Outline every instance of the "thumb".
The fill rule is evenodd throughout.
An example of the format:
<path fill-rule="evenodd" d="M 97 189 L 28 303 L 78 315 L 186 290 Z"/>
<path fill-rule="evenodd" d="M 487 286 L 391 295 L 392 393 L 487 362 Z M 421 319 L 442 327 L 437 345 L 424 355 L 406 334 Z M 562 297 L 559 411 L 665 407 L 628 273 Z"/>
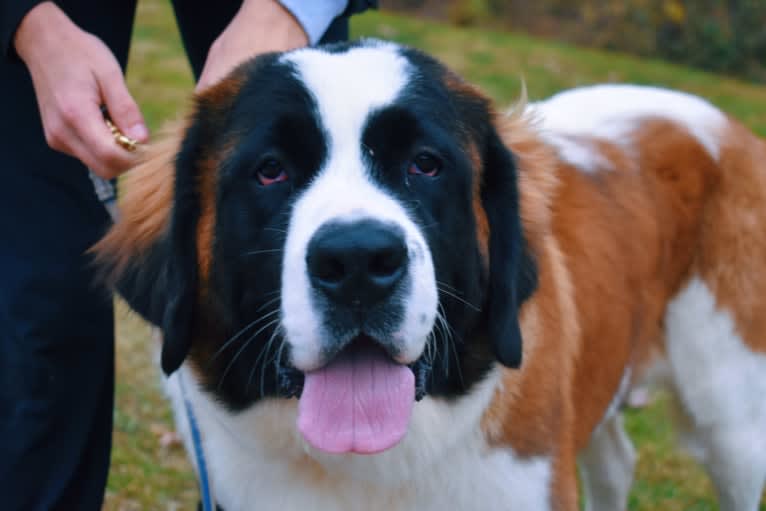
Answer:
<path fill-rule="evenodd" d="M 123 75 L 119 67 L 115 65 L 113 69 L 99 77 L 100 92 L 112 120 L 125 135 L 140 142 L 147 142 L 149 133 L 139 108 L 126 86 Z"/>

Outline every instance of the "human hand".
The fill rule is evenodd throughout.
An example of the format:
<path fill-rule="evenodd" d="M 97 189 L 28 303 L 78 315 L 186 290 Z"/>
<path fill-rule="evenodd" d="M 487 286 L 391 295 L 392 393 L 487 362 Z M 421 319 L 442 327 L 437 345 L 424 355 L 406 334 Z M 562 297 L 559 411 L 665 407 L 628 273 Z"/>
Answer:
<path fill-rule="evenodd" d="M 98 38 L 80 29 L 52 2 L 43 2 L 32 9 L 22 21 L 15 35 L 14 44 L 17 53 L 25 63 L 31 75 L 43 124 L 46 141 L 50 147 L 79 159 L 95 173 L 104 178 L 112 178 L 135 164 L 135 156 L 117 145 L 104 121 L 100 105 L 105 105 L 112 120 L 123 133 L 140 142 L 148 140 L 148 132 L 139 109 L 127 89 L 121 68 L 108 47 Z"/>
<path fill-rule="evenodd" d="M 214 84 L 242 62 L 258 54 L 275 51 L 284 51 L 308 45 L 308 38 L 299 22 L 277 0 L 245 0 L 240 9 L 227 27 L 212 44 L 196 89 L 199 91 Z"/>

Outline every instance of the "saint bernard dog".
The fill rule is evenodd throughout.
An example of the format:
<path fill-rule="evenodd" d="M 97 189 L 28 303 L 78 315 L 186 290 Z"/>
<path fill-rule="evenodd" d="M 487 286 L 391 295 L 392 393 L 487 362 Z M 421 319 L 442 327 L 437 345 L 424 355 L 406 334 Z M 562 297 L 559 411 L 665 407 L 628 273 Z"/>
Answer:
<path fill-rule="evenodd" d="M 766 143 L 701 98 L 651 87 L 609 85 L 579 88 L 501 115 L 478 91 L 428 55 L 395 44 L 369 41 L 259 56 L 198 97 L 185 125 L 146 152 L 144 163 L 127 175 L 120 219 L 95 249 L 101 265 L 125 300 L 163 333 L 161 360 L 177 410 L 182 412 L 180 382 L 195 415 L 216 500 L 223 510 L 578 510 L 578 463 L 589 510 L 625 510 L 636 456 L 617 413 L 625 393 L 654 367 L 661 367 L 681 411 L 683 439 L 711 475 L 725 511 L 755 511 L 761 498 L 766 471 Z M 189 432 L 183 412 L 178 427 Z"/>

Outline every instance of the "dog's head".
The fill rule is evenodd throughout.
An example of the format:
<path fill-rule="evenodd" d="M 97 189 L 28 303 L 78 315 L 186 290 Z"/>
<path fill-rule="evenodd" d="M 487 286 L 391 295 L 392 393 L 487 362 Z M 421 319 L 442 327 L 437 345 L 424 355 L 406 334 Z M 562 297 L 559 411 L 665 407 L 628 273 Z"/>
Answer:
<path fill-rule="evenodd" d="M 164 332 L 162 367 L 169 374 L 188 358 L 208 390 L 233 409 L 242 409 L 262 398 L 300 396 L 299 427 L 310 444 L 331 452 L 375 452 L 393 445 L 404 433 L 414 400 L 425 395 L 451 397 L 464 393 L 485 376 L 497 359 L 506 366 L 520 365 L 522 351 L 517 309 L 535 287 L 535 271 L 522 233 L 514 158 L 499 137 L 489 102 L 440 64 L 417 51 L 375 41 L 261 56 L 241 66 L 220 84 L 200 96 L 173 158 L 151 159 L 128 179 L 136 183 L 123 202 L 123 217 L 96 249 L 126 302 Z"/>

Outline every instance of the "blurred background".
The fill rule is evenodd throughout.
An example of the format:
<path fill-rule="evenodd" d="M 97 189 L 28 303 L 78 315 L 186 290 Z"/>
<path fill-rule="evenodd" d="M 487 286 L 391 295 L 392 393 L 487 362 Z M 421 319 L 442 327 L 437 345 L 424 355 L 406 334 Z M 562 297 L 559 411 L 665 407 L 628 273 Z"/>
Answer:
<path fill-rule="evenodd" d="M 519 31 L 532 35 L 598 48 L 623 51 L 644 56 L 657 56 L 711 71 L 729 73 L 762 83 L 766 80 L 766 1 L 759 0 L 505 0 L 382 0 L 382 6 L 396 11 L 448 22 L 457 26 L 477 26 Z"/>

